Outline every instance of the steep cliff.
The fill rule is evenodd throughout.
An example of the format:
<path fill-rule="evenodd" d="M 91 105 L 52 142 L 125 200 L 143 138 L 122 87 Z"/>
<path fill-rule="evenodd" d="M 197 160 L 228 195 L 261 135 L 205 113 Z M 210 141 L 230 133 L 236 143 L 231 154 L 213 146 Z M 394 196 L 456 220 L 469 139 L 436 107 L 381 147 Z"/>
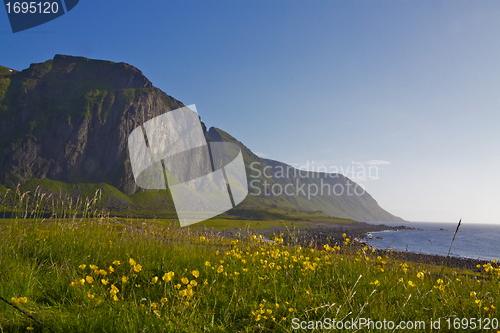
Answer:
<path fill-rule="evenodd" d="M 0 116 L 2 120 L 0 130 L 0 182 L 8 186 L 14 186 L 18 183 L 23 183 L 32 178 L 47 178 L 64 182 L 103 182 L 113 185 L 128 195 L 135 193 L 138 189 L 134 182 L 127 153 L 127 138 L 131 131 L 145 121 L 184 105 L 153 86 L 149 80 L 136 68 L 127 64 L 56 55 L 53 60 L 31 65 L 28 69 L 9 75 L 3 75 L 0 79 Z"/>

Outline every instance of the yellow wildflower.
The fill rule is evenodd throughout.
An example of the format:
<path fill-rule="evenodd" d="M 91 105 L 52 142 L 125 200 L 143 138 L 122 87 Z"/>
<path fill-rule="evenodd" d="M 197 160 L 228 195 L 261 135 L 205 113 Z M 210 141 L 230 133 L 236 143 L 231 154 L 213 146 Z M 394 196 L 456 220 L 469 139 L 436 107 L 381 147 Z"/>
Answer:
<path fill-rule="evenodd" d="M 121 283 L 126 283 L 128 279 L 126 276 L 122 276 L 121 281 L 123 282 Z"/>
<path fill-rule="evenodd" d="M 181 277 L 181 282 L 184 284 L 188 284 L 189 282 L 189 280 L 187 278 L 183 277 L 182 279 Z"/>
<path fill-rule="evenodd" d="M 28 301 L 27 297 L 20 297 L 18 298 L 12 297 L 11 300 L 13 303 L 24 304 L 26 304 Z"/>
<path fill-rule="evenodd" d="M 90 276 L 86 276 L 86 279 L 87 283 L 92 284 L 94 281 L 94 279 Z"/>
<path fill-rule="evenodd" d="M 174 272 L 167 272 L 169 273 L 165 273 L 162 278 L 165 282 L 171 281 L 175 274 Z"/>
<path fill-rule="evenodd" d="M 135 260 L 131 258 L 129 260 L 129 264 L 133 266 L 137 265 L 136 264 Z"/>
<path fill-rule="evenodd" d="M 134 271 L 136 272 L 140 272 L 142 270 L 142 266 L 138 264 L 136 265 L 134 265 Z"/>
<path fill-rule="evenodd" d="M 156 276 L 152 278 L 151 284 L 155 284 L 158 280 L 158 277 Z"/>
<path fill-rule="evenodd" d="M 113 261 L 113 264 L 116 266 L 121 264 L 122 263 L 118 260 L 114 260 L 116 261 Z"/>
<path fill-rule="evenodd" d="M 86 264 L 82 264 L 80 265 L 79 266 L 80 269 L 85 269 L 86 268 Z"/>
<path fill-rule="evenodd" d="M 195 270 L 194 271 L 193 269 L 192 274 L 195 278 L 198 278 L 199 276 L 199 271 Z"/>
<path fill-rule="evenodd" d="M 93 296 L 90 292 L 87 292 L 87 295 L 89 299 L 93 299 L 94 298 L 94 294 Z"/>
<path fill-rule="evenodd" d="M 414 282 L 410 281 L 408 281 L 408 285 L 412 287 L 416 287 L 416 284 Z"/>
<path fill-rule="evenodd" d="M 112 295 L 116 295 L 119 291 L 119 289 L 113 284 L 111 285 L 110 294 Z"/>

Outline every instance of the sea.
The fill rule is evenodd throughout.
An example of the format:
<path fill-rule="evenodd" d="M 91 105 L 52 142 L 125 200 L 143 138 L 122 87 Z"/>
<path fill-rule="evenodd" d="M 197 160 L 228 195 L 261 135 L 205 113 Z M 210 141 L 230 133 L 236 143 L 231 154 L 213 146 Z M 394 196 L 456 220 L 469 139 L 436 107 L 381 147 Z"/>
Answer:
<path fill-rule="evenodd" d="M 362 240 L 379 249 L 392 249 L 400 251 L 407 251 L 417 253 L 447 256 L 458 223 L 408 222 L 368 222 L 372 224 L 382 224 L 395 227 L 400 226 L 415 228 L 415 230 L 389 230 L 378 232 L 371 232 L 372 238 L 365 238 Z M 495 259 L 500 260 L 500 225 L 488 224 L 462 223 L 459 229 L 452 246 L 450 256 L 487 260 L 491 261 Z"/>

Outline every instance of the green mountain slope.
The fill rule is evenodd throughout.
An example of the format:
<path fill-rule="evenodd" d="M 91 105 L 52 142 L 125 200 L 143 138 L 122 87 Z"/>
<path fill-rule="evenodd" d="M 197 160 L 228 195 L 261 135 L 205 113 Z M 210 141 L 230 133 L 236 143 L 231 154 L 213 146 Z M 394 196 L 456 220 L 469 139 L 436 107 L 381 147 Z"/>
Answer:
<path fill-rule="evenodd" d="M 42 188 L 54 194 L 58 191 L 67 195 L 79 195 L 90 196 L 98 188 L 102 191 L 103 205 L 113 212 L 141 216 L 176 216 L 169 190 L 147 191 L 140 188 L 135 184 L 128 154 L 127 139 L 132 130 L 154 117 L 183 106 L 183 104 L 155 87 L 137 68 L 127 64 L 76 57 L 57 55 L 52 60 L 32 65 L 27 69 L 17 72 L 0 66 L 0 184 L 13 190 L 20 183 L 24 190 Z M 222 141 L 235 143 L 241 147 L 247 173 L 250 193 L 244 201 L 226 215 L 249 216 L 267 214 L 274 218 L 284 218 L 299 211 L 321 211 L 330 216 L 349 218 L 361 221 L 403 221 L 381 208 L 373 198 L 356 184 L 340 174 L 307 173 L 298 174 L 294 168 L 281 162 L 261 158 L 252 153 L 246 146 L 224 131 L 213 127 L 207 131 L 203 125 L 208 141 Z M 349 194 L 349 189 L 358 191 L 353 195 Z"/>

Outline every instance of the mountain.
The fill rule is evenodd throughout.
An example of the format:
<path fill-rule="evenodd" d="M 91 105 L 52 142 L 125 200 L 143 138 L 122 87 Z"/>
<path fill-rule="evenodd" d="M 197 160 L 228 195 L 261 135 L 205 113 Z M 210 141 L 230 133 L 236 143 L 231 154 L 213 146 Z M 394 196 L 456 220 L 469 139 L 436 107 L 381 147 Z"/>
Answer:
<path fill-rule="evenodd" d="M 31 65 L 28 69 L 19 72 L 0 66 L 0 190 L 23 184 L 24 188 L 39 186 L 47 190 L 71 193 L 86 194 L 92 189 L 98 187 L 105 191 L 104 203 L 113 211 L 139 212 L 147 210 L 156 214 L 175 214 L 169 190 L 145 191 L 135 184 L 128 154 L 127 139 L 132 130 L 149 120 L 164 113 L 185 105 L 157 88 L 136 68 L 128 64 L 61 55 L 57 55 L 51 60 Z M 404 221 L 382 209 L 373 198 L 356 184 L 343 175 L 299 171 L 289 165 L 273 160 L 260 158 L 251 152 L 246 146 L 224 131 L 213 127 L 208 130 L 202 122 L 207 141 L 221 141 L 234 143 L 241 146 L 249 183 L 249 194 L 245 200 L 228 214 L 240 216 L 259 216 L 266 212 L 277 218 L 283 212 L 306 211 L 312 212 L 321 211 L 330 216 L 349 218 L 360 221 Z"/>

